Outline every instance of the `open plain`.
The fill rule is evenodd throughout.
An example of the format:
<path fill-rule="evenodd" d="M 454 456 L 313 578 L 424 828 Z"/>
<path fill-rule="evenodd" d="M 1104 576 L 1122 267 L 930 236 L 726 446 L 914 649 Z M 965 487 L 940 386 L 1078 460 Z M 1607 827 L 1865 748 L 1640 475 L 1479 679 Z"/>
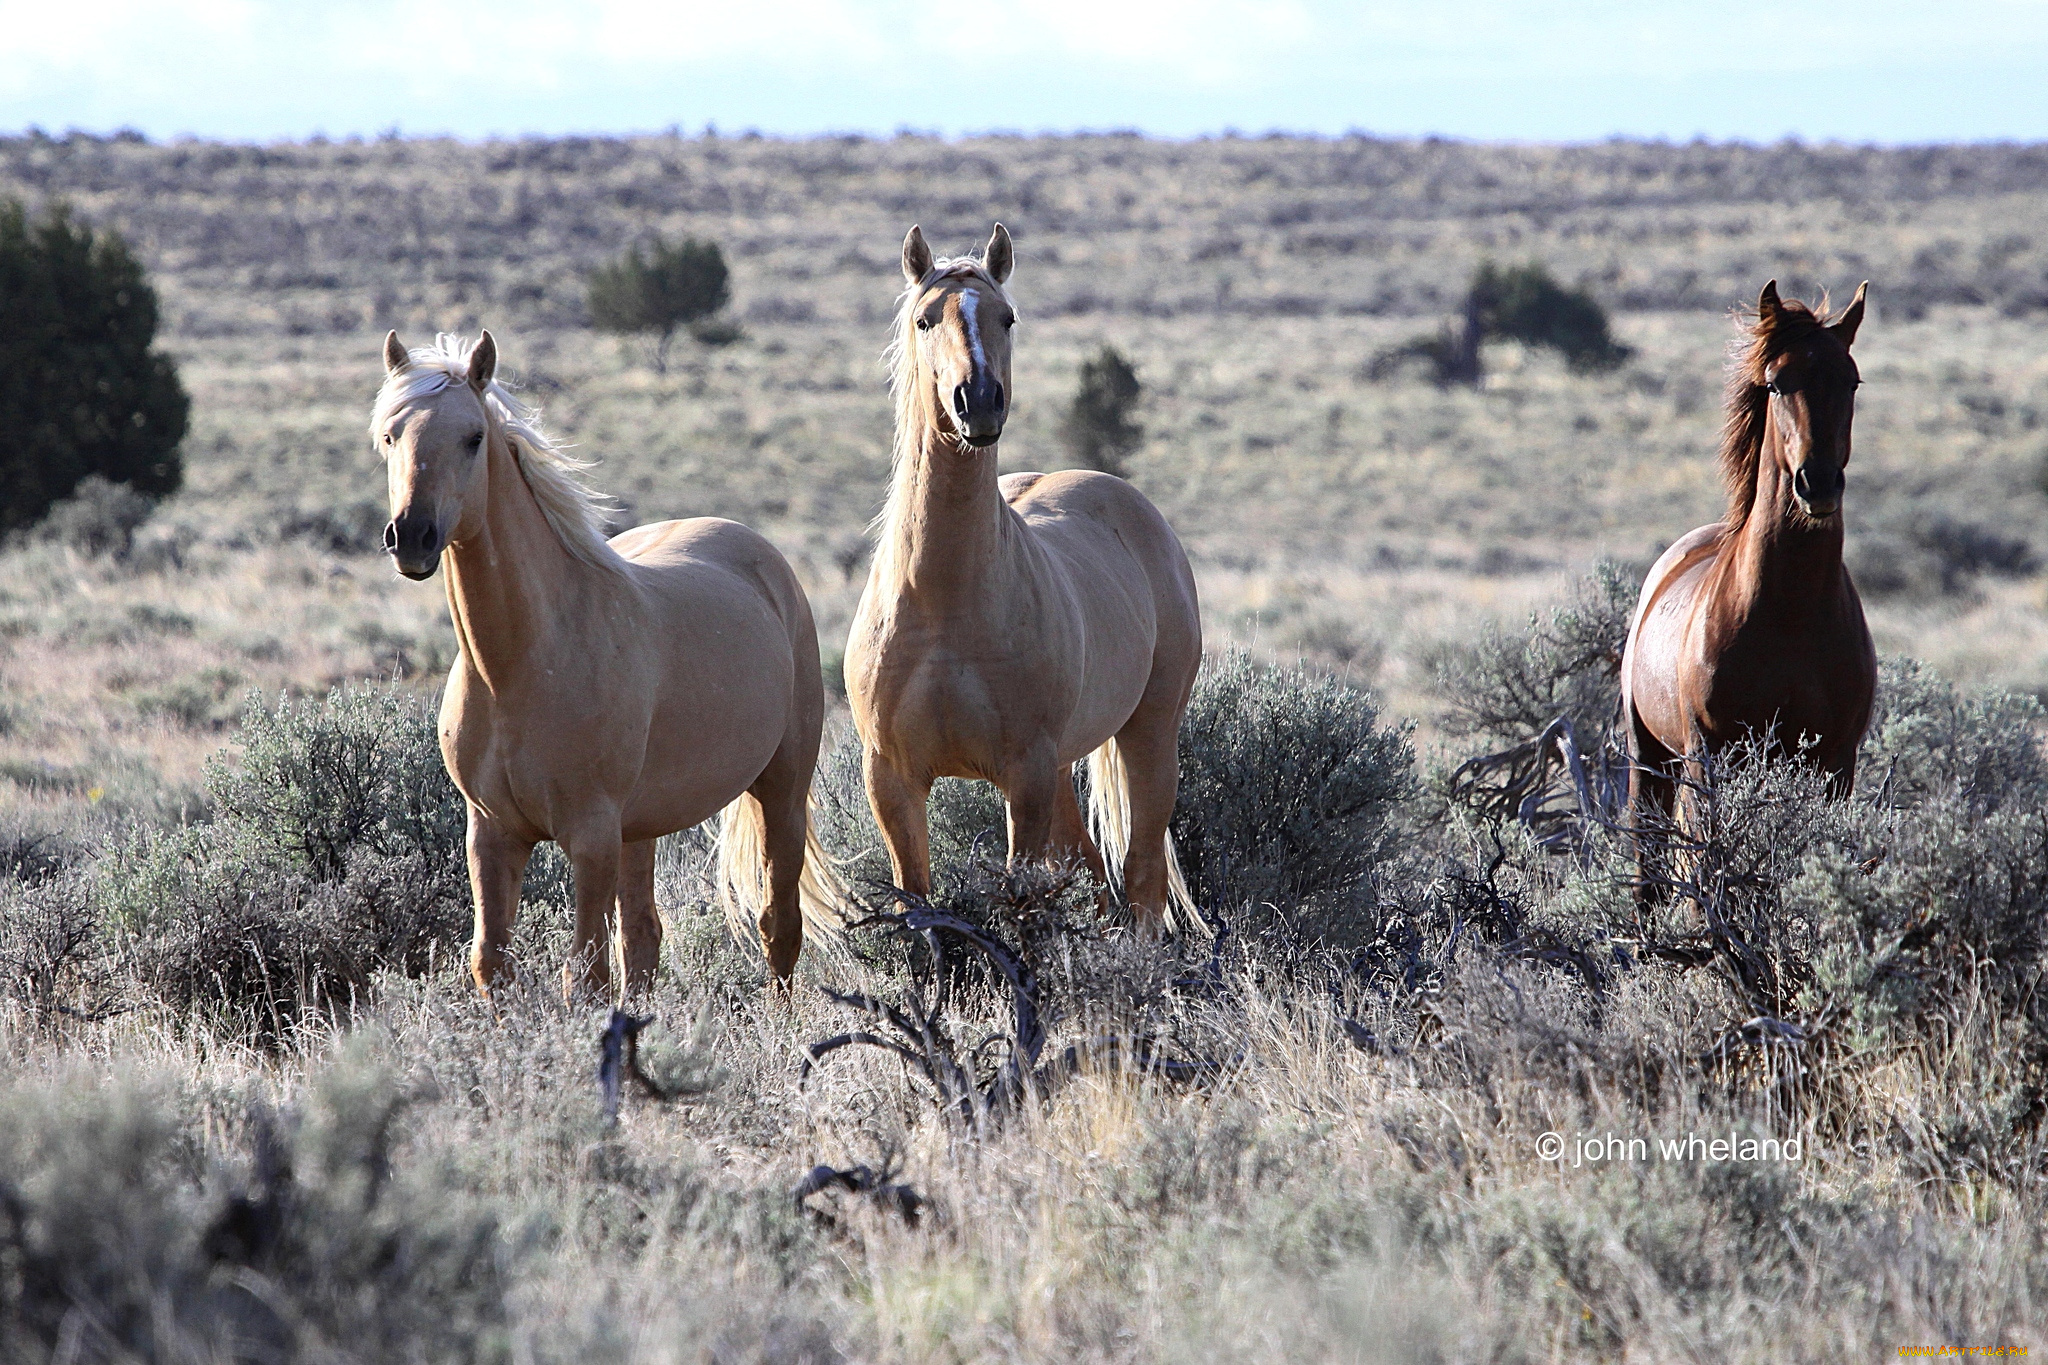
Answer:
<path fill-rule="evenodd" d="M 1271 138 L 773 139 L 709 134 L 474 143 L 395 139 L 254 146 L 75 136 L 0 139 L 0 195 L 72 210 L 127 237 L 150 271 L 193 410 L 184 484 L 115 556 L 33 532 L 0 550 L 0 826 L 18 869 L 0 899 L 7 970 L 26 982 L 49 921 L 88 925 L 0 1021 L 0 1316 L 52 1358 L 123 1360 L 1841 1360 L 1937 1344 L 2048 1346 L 2048 1005 L 2040 994 L 2048 898 L 2039 705 L 2048 680 L 2048 148 L 1604 143 L 1569 147 Z M 692 838 L 664 850 L 671 960 L 650 1007 L 695 1097 L 600 1115 L 596 1016 L 529 990 L 483 1005 L 460 970 L 467 909 L 456 845 L 437 835 L 274 891 L 267 811 L 306 793 L 244 752 L 309 753 L 277 700 L 367 682 L 333 731 L 430 784 L 438 767 L 423 714 L 456 648 L 440 584 L 400 581 L 379 549 L 385 480 L 365 431 L 383 333 L 494 330 L 507 372 L 637 521 L 715 513 L 755 525 L 785 550 L 812 596 L 830 676 L 863 582 L 891 434 L 880 356 L 912 222 L 944 253 L 976 248 L 999 219 L 1016 237 L 1017 367 L 1005 470 L 1059 467 L 1058 421 L 1082 360 L 1110 342 L 1137 363 L 1146 438 L 1128 472 L 1181 532 L 1197 571 L 1209 645 L 1289 667 L 1270 736 L 1216 741 L 1288 760 L 1287 734 L 1377 736 L 1381 787 L 1322 837 L 1360 841 L 1357 875 L 1231 903 L 1232 953 L 1087 936 L 1042 951 L 1055 1042 L 1079 1059 L 1009 1118 L 947 1119 L 897 1060 L 838 1053 L 807 1078 L 803 1046 L 852 1026 L 817 983 L 909 991 L 907 948 L 810 955 L 791 1001 L 762 994 L 758 959 L 722 939 Z M 1603 558 L 1633 574 L 1725 502 L 1714 461 L 1730 315 L 1773 277 L 1788 298 L 1872 287 L 1846 502 L 1850 558 L 1889 669 L 1856 803 L 1828 808 L 1795 771 L 1731 779 L 1719 882 L 1646 925 L 1628 895 L 1625 851 L 1599 830 L 1563 859 L 1443 794 L 1456 760 L 1515 740 L 1460 721 L 1479 657 L 1497 664 Z M 1600 375 L 1503 343 L 1476 390 L 1367 373 L 1380 350 L 1443 325 L 1484 260 L 1540 263 L 1601 301 L 1632 358 Z M 736 342 L 680 340 L 661 375 L 643 344 L 588 328 L 586 273 L 651 233 L 716 240 L 732 265 Z M 1545 1161 L 1540 1135 L 1686 1136 L 1802 1138 L 1798 1161 Z M 815 1164 L 883 1166 L 926 1201 L 921 1219 L 848 1192 L 830 1218 L 793 1208 L 789 1190 Z M 1774 996 L 1675 947 L 1738 901 L 1780 983 Z M 823 768 L 835 852 L 857 867 L 873 850 L 843 746 Z M 1000 902 L 969 848 L 990 812 L 955 793 L 956 904 Z M 565 933 L 558 892 L 531 880 L 523 950 L 545 965 Z M 1101 1059 L 1108 1035 L 1204 1060 L 1196 1079 Z M 431 904 L 402 946 L 349 926 Z M 983 980 L 958 1009 L 1001 1033 L 1005 996 Z M 290 938 L 318 919 L 338 963 L 308 968 Z M 279 1225 L 244 1237 L 224 1211 L 246 1205 Z M 1257 823 L 1225 798 L 1184 818 Z M 1296 732 L 1298 702 L 1350 718 Z"/>

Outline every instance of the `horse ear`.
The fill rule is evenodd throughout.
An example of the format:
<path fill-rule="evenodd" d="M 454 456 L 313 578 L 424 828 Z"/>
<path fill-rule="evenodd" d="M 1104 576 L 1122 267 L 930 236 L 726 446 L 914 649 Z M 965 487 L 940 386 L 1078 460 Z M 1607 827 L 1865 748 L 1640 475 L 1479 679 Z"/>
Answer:
<path fill-rule="evenodd" d="M 995 225 L 984 255 L 984 267 L 999 286 L 1008 279 L 1014 267 L 1014 250 L 1011 237 L 1004 225 L 999 222 Z"/>
<path fill-rule="evenodd" d="M 1850 305 L 1830 328 L 1846 348 L 1851 346 L 1864 316 L 1868 284 L 1867 280 L 1860 285 Z"/>
<path fill-rule="evenodd" d="M 383 346 L 383 357 L 388 375 L 395 376 L 410 366 L 409 351 L 401 342 L 395 329 L 388 332 Z"/>
<path fill-rule="evenodd" d="M 933 254 L 922 235 L 920 226 L 913 225 L 904 239 L 902 257 L 902 270 L 907 282 L 912 285 L 920 284 L 933 267 Z"/>
<path fill-rule="evenodd" d="M 1762 289 L 1757 307 L 1758 320 L 1761 325 L 1768 325 L 1774 322 L 1781 306 L 1775 279 L 1771 279 Z"/>
<path fill-rule="evenodd" d="M 471 387 L 481 393 L 487 388 L 494 376 L 497 360 L 497 350 L 494 338 L 488 330 L 484 330 L 470 355 L 467 378 Z"/>

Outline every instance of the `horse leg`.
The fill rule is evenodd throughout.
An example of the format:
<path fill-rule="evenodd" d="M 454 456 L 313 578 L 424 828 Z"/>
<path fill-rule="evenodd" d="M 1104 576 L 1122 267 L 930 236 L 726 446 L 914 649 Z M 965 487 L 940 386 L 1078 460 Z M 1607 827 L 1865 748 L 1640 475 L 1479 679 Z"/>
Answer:
<path fill-rule="evenodd" d="M 1678 757 L 1651 733 L 1631 707 L 1631 733 L 1628 808 L 1631 851 L 1639 868 L 1635 892 L 1638 908 L 1645 908 L 1655 899 L 1654 884 L 1669 872 L 1668 858 L 1658 836 L 1671 828 L 1677 791 L 1672 769 Z"/>
<path fill-rule="evenodd" d="M 768 869 L 768 897 L 759 914 L 759 928 L 765 954 L 777 980 L 786 985 L 800 956 L 804 935 L 800 891 L 807 845 L 809 781 L 815 762 L 816 745 L 813 741 L 805 758 L 801 747 L 785 743 L 749 791 L 762 808 L 763 849 Z"/>
<path fill-rule="evenodd" d="M 1845 754 L 1825 754 L 1816 756 L 1817 767 L 1828 777 L 1827 794 L 1832 800 L 1845 801 L 1853 794 L 1857 749 L 1852 745 Z"/>
<path fill-rule="evenodd" d="M 612 994 L 613 976 L 611 921 L 617 899 L 624 848 L 616 816 L 608 813 L 606 818 L 592 820 L 562 842 L 574 870 L 575 918 L 571 955 L 563 970 L 564 996 L 571 1001 L 586 992 L 604 999 Z"/>
<path fill-rule="evenodd" d="M 1071 765 L 1061 775 L 1055 787 L 1051 835 L 1051 845 L 1055 857 L 1066 858 L 1077 853 L 1102 890 L 1098 898 L 1099 909 L 1106 914 L 1109 909 L 1108 893 L 1109 879 L 1103 855 L 1091 836 L 1081 813 Z"/>
<path fill-rule="evenodd" d="M 659 962 L 663 930 L 655 899 L 656 841 L 645 840 L 622 844 L 618 878 L 618 927 L 622 945 L 625 990 L 638 991 L 651 987 Z"/>
<path fill-rule="evenodd" d="M 896 885 L 907 893 L 925 899 L 930 890 L 928 803 L 931 783 L 928 778 L 919 782 L 904 775 L 871 749 L 864 756 L 864 777 L 870 803 L 889 852 Z"/>
<path fill-rule="evenodd" d="M 1008 861 L 1012 868 L 1029 861 L 1049 861 L 1053 850 L 1053 832 L 1059 785 L 1066 783 L 1071 797 L 1071 766 L 1059 764 L 1053 745 L 1048 741 L 1035 747 L 1006 770 L 997 783 L 1005 797 L 1009 838 Z"/>
<path fill-rule="evenodd" d="M 1126 777 L 1131 826 L 1123 873 L 1127 901 L 1138 924 L 1155 933 L 1163 926 L 1169 900 L 1167 847 L 1168 829 L 1177 797 L 1180 705 L 1142 706 L 1118 734 L 1116 741 Z"/>
<path fill-rule="evenodd" d="M 473 805 L 468 808 L 466 851 L 475 909 L 475 921 L 471 959 L 473 979 L 486 996 L 496 982 L 507 975 L 505 952 L 520 899 L 524 871 L 535 845 L 514 837 Z"/>

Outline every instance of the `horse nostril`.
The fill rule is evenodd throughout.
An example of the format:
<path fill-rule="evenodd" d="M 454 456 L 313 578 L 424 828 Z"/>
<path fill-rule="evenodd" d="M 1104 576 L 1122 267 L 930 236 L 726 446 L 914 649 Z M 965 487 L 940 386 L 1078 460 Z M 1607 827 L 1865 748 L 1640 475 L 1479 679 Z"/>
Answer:
<path fill-rule="evenodd" d="M 1794 492 L 1803 502 L 1828 502 L 1840 497 L 1845 483 L 1844 472 L 1837 467 L 1806 465 L 1795 471 L 1793 481 Z"/>
<path fill-rule="evenodd" d="M 964 421 L 968 415 L 968 385 L 964 383 L 956 386 L 953 395 L 953 410 L 956 416 Z"/>
<path fill-rule="evenodd" d="M 387 523 L 384 529 L 382 539 L 385 552 L 395 552 L 398 546 L 399 541 L 397 524 L 395 520 Z"/>

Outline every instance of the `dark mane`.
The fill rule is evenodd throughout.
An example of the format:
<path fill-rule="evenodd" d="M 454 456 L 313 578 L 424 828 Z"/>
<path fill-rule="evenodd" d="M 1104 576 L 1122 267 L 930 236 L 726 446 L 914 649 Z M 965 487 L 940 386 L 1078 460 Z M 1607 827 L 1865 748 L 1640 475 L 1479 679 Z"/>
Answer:
<path fill-rule="evenodd" d="M 1745 335 L 1732 348 L 1726 391 L 1726 411 L 1719 456 L 1729 495 L 1729 508 L 1723 524 L 1730 535 L 1744 525 L 1755 498 L 1757 466 L 1766 433 L 1767 400 L 1766 375 L 1771 362 L 1828 325 L 1825 296 L 1818 310 L 1799 300 L 1783 300 L 1769 319 L 1758 318 L 1745 326 Z"/>

